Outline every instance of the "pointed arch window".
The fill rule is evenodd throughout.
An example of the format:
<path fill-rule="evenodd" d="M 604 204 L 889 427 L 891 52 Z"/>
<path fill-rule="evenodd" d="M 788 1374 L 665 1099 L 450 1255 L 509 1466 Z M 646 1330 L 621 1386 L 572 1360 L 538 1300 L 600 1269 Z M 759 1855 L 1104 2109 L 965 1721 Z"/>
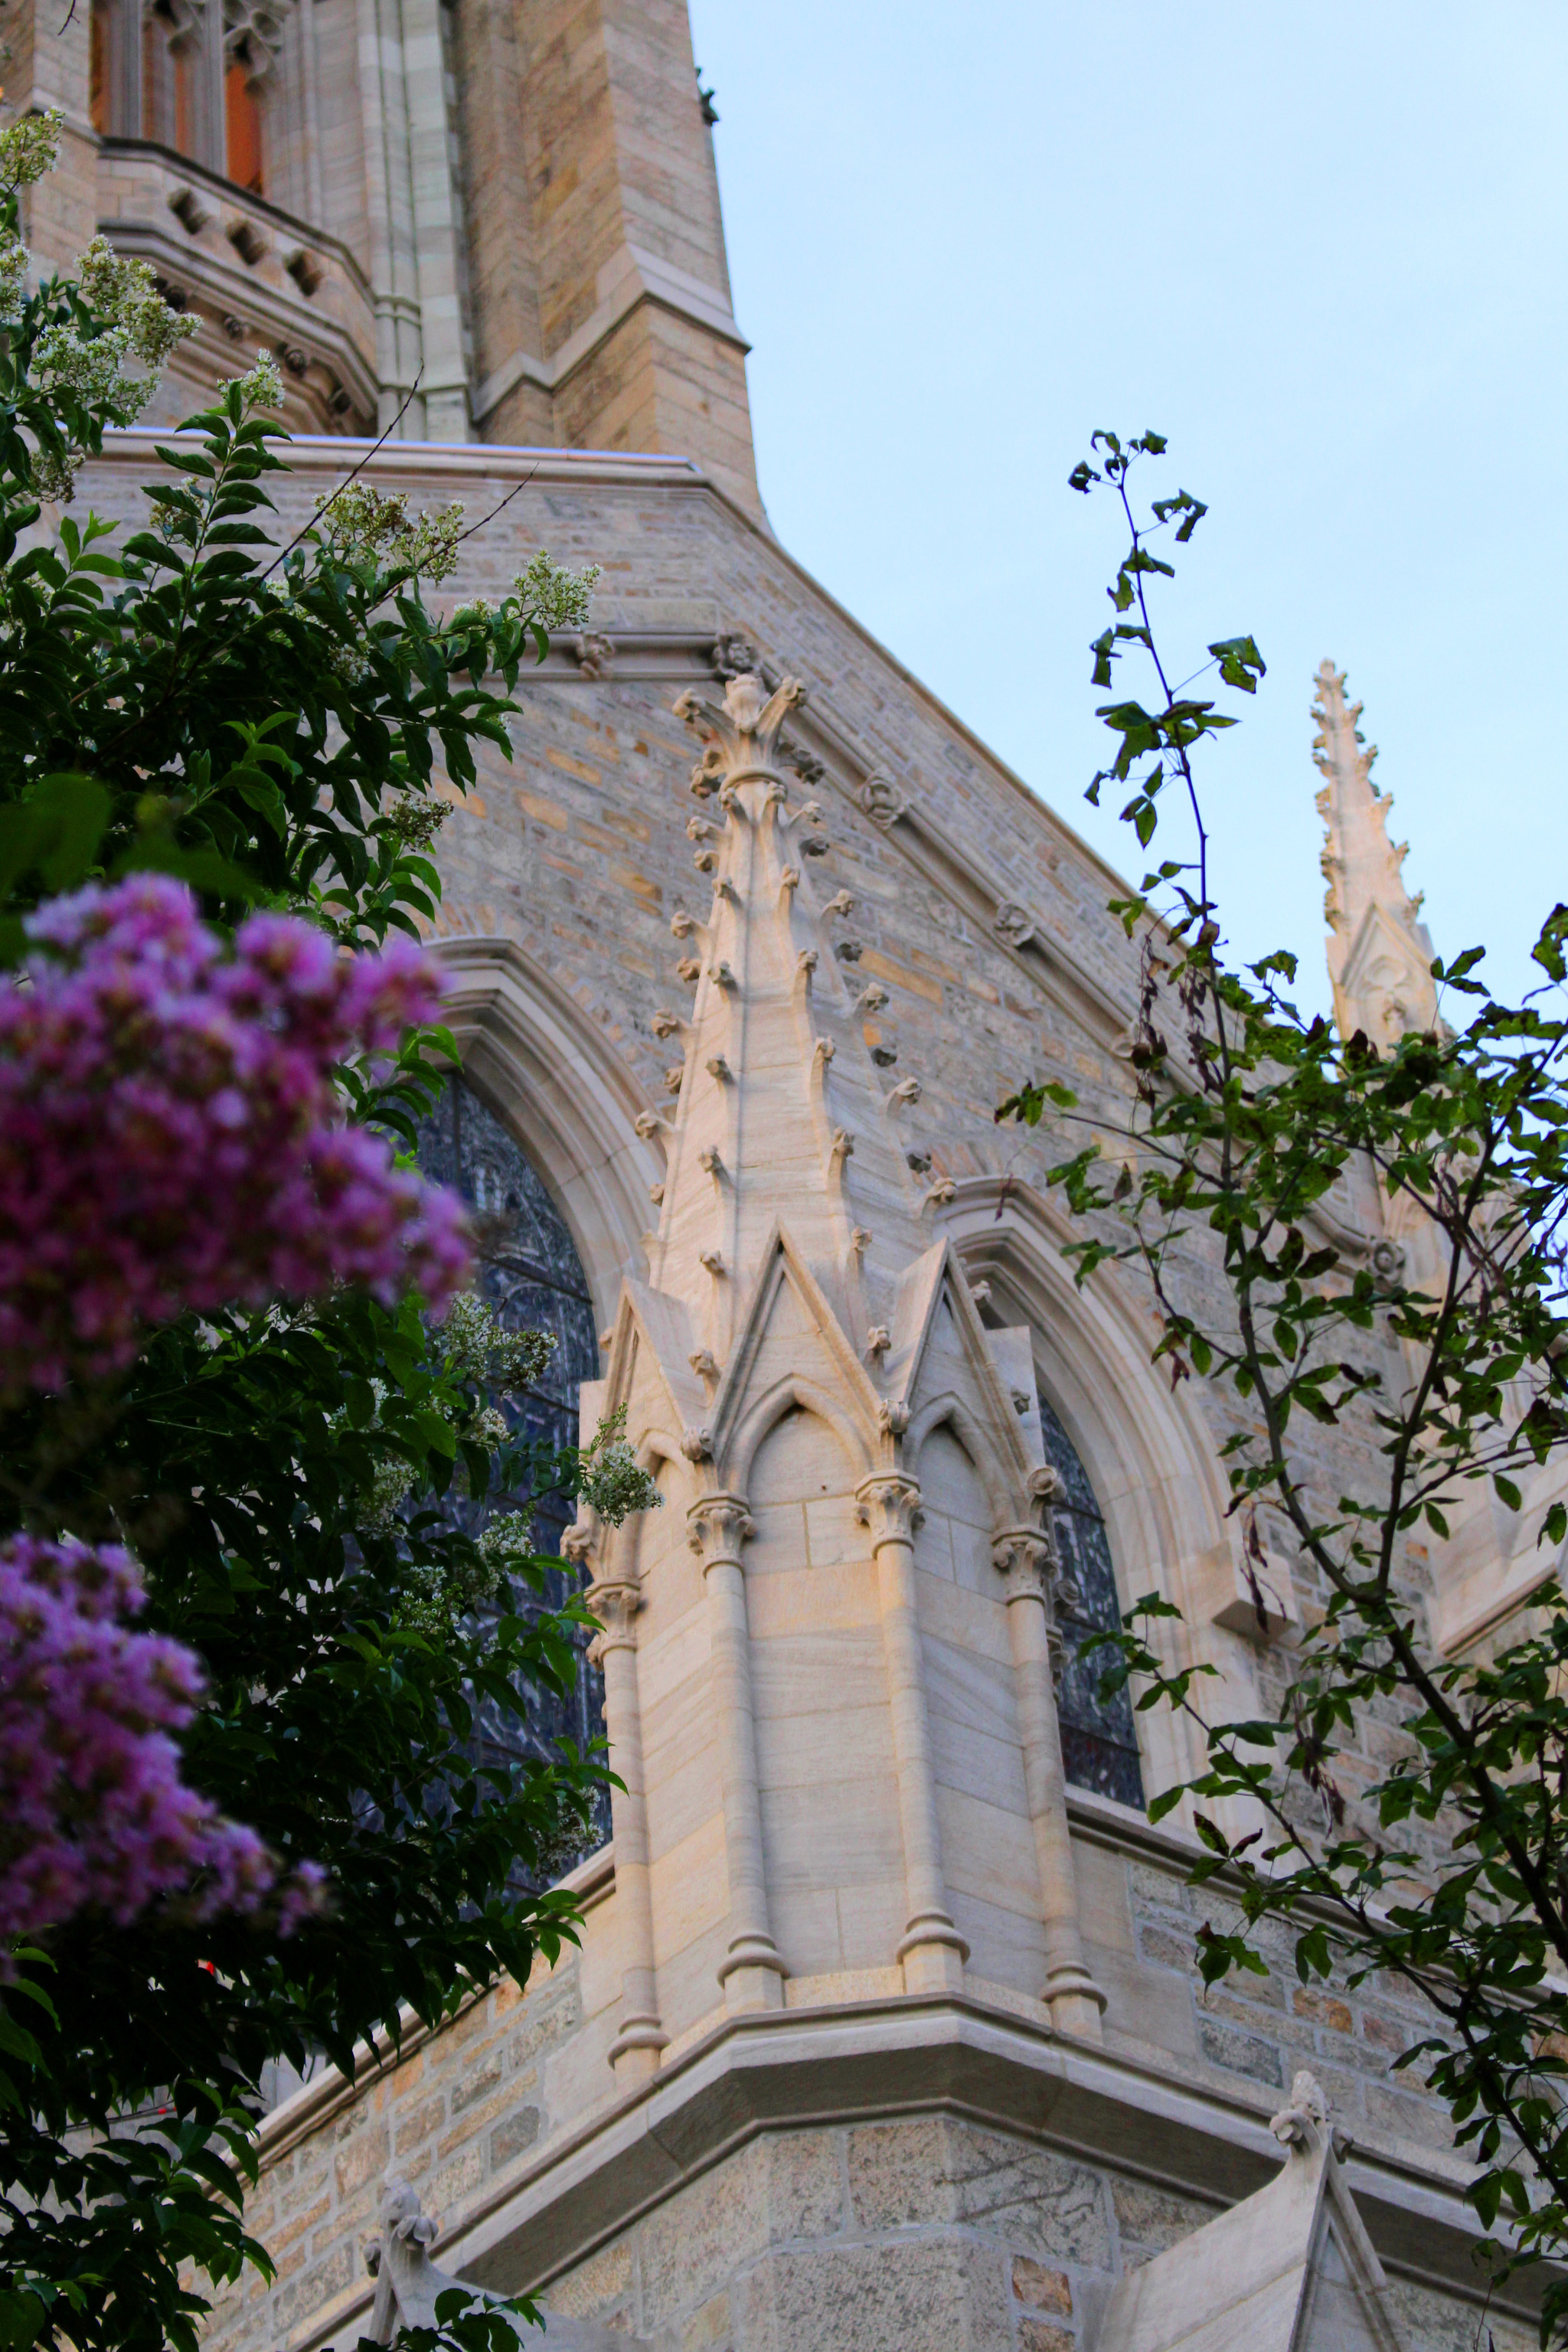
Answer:
<path fill-rule="evenodd" d="M 475 1213 L 479 1260 L 476 1286 L 505 1326 L 547 1329 L 556 1338 L 556 1349 L 539 1385 L 522 1395 L 496 1400 L 511 1423 L 556 1449 L 577 1442 L 579 1386 L 599 1373 L 599 1353 L 592 1297 L 572 1234 L 533 1167 L 510 1130 L 465 1080 L 454 1076 L 437 1110 L 422 1125 L 417 1160 L 426 1174 L 456 1189 Z M 500 1714 L 486 1701 L 479 1709 L 479 1734 L 486 1753 L 500 1761 L 550 1756 L 563 1735 L 584 1747 L 602 1734 L 603 1677 L 588 1660 L 583 1641 L 574 1691 L 565 1700 L 543 1689 L 533 1692 L 525 1721 Z M 556 1555 L 570 1513 L 557 1496 L 531 1503 L 537 1548 Z M 582 1587 L 577 1571 L 563 1562 L 546 1599 L 557 1606 Z M 607 1795 L 591 1843 L 595 1846 L 609 1836 Z M 497 1498 L 478 1516 L 513 1507 L 519 1498 Z M 465 1514 L 470 1507 L 456 1501 L 448 1507 Z M 569 1868 L 574 1858 L 558 1858 L 558 1867 Z"/>
<path fill-rule="evenodd" d="M 1066 1778 L 1069 1785 L 1092 1790 L 1142 1811 L 1146 1803 L 1131 1696 L 1125 1689 L 1103 1702 L 1098 1689 L 1107 1662 L 1101 1651 L 1082 1656 L 1083 1646 L 1093 1633 L 1114 1628 L 1120 1622 L 1120 1602 L 1105 1521 L 1087 1472 L 1060 1420 L 1042 1394 L 1040 1411 L 1047 1457 L 1062 1479 L 1065 1491 L 1053 1514 L 1058 1543 L 1077 1598 L 1058 1610 L 1067 1653 L 1058 1703 Z"/>

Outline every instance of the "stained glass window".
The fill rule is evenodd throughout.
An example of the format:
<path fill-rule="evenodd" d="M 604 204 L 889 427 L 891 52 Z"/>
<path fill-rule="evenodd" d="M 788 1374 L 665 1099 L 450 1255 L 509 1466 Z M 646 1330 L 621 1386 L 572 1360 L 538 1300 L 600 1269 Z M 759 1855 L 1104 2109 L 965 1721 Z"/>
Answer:
<path fill-rule="evenodd" d="M 480 1261 L 476 1286 L 506 1326 L 551 1330 L 557 1347 L 537 1388 L 500 1401 L 512 1424 L 558 1448 L 577 1442 L 579 1384 L 598 1375 L 599 1358 L 592 1298 L 571 1234 L 520 1144 L 465 1080 L 453 1079 L 437 1110 L 422 1129 L 418 1158 L 426 1173 L 457 1190 L 475 1211 Z M 525 1720 L 500 1713 L 487 1702 L 480 1709 L 479 1735 L 485 1752 L 499 1760 L 549 1755 L 563 1735 L 583 1747 L 602 1734 L 603 1679 L 587 1660 L 584 1638 L 575 1688 L 567 1702 L 549 1691 L 535 1691 Z M 532 1504 L 537 1549 L 557 1554 L 571 1508 L 553 1495 Z M 557 1605 L 581 1586 L 576 1570 L 563 1563 L 547 1598 Z M 607 1793 L 601 1803 L 595 1846 L 609 1835 Z M 489 1509 L 511 1507 L 513 1498 L 499 1498 Z M 453 1510 L 466 1513 L 474 1507 L 454 1501 Z"/>
<path fill-rule="evenodd" d="M 1120 1604 L 1106 1528 L 1088 1475 L 1059 1419 L 1042 1396 L 1040 1408 L 1047 1456 L 1064 1482 L 1065 1493 L 1055 1507 L 1054 1522 L 1064 1567 L 1077 1590 L 1076 1602 L 1059 1612 L 1067 1655 L 1058 1701 L 1066 1779 L 1070 1785 L 1093 1790 L 1142 1811 L 1144 1797 L 1131 1697 L 1125 1688 L 1105 1702 L 1098 1689 L 1107 1660 L 1101 1651 L 1081 1657 L 1082 1645 L 1091 1633 L 1116 1626 L 1120 1621 Z"/>

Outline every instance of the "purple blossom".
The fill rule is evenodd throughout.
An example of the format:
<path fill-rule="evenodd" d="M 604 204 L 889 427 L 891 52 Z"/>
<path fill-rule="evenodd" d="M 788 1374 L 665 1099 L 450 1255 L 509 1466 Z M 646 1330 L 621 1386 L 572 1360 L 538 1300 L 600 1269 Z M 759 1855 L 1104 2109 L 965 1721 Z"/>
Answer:
<path fill-rule="evenodd" d="M 48 903 L 27 922 L 33 950 L 0 990 L 0 1389 L 60 1389 L 72 1375 L 110 1373 L 127 1364 L 148 1330 L 187 1311 L 321 1294 L 338 1282 L 360 1282 L 388 1302 L 415 1284 L 439 1306 L 465 1276 L 458 1201 L 395 1164 L 384 1140 L 345 1123 L 332 1073 L 351 1055 L 392 1051 L 405 1025 L 432 1018 L 439 1001 L 434 968 L 413 942 L 397 941 L 377 955 L 345 956 L 311 926 L 281 916 L 256 915 L 239 929 L 231 956 L 200 919 L 188 890 L 168 877 L 142 875 Z"/>
<path fill-rule="evenodd" d="M 279 1885 L 275 1864 L 253 1831 L 222 1820 L 208 1801 L 182 1785 L 174 1734 L 188 1723 L 201 1695 L 201 1671 L 194 1654 L 169 1638 L 130 1631 L 121 1620 L 139 1612 L 145 1601 L 136 1564 L 123 1549 L 48 1542 L 23 1535 L 0 1543 L 0 1941 L 39 1932 L 91 1905 L 123 1925 L 159 1897 L 180 1896 L 188 1917 L 268 1910 L 277 1931 L 287 1935 L 319 1901 L 324 1874 L 307 1864 Z"/>

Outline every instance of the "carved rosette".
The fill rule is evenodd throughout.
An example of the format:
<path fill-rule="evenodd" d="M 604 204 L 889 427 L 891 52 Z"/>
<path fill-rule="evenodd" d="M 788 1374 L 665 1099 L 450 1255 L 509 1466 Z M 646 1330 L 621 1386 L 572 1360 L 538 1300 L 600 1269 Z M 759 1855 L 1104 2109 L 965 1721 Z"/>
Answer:
<path fill-rule="evenodd" d="M 731 1494 L 719 1493 L 700 1497 L 689 1509 L 689 1544 L 697 1555 L 705 1574 L 719 1565 L 741 1566 L 742 1547 L 755 1528 L 743 1498 Z"/>
<path fill-rule="evenodd" d="M 858 1518 L 870 1530 L 873 1552 L 889 1542 L 910 1544 L 923 1519 L 919 1485 L 913 1479 L 901 1474 L 881 1475 L 867 1479 L 856 1491 Z"/>
<path fill-rule="evenodd" d="M 636 1649 L 634 1619 L 641 1605 L 641 1591 L 634 1582 L 617 1581 L 593 1584 L 585 1595 L 587 1605 L 600 1621 L 601 1629 L 589 1643 L 587 1655 L 592 1664 L 602 1670 L 610 1651 Z"/>

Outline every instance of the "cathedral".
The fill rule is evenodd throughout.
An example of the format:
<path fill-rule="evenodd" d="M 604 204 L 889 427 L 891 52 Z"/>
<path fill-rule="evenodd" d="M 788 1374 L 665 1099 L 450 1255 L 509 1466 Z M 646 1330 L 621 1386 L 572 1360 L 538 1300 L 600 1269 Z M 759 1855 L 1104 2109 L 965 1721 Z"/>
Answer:
<path fill-rule="evenodd" d="M 474 523 L 452 595 L 499 594 L 533 551 L 602 569 L 592 624 L 523 678 L 512 751 L 447 799 L 438 952 L 465 1064 L 426 1139 L 426 1160 L 507 1232 L 487 1279 L 507 1313 L 557 1335 L 537 1425 L 566 1437 L 617 1409 L 662 1504 L 616 1530 L 585 1518 L 546 1530 L 599 1618 L 567 1731 L 608 1738 L 616 1787 L 596 1844 L 568 1874 L 584 1912 L 580 1947 L 363 2063 L 277 2084 L 246 2218 L 277 2263 L 220 2296 L 213 2352 L 340 2352 L 421 2323 L 447 2282 L 537 2296 L 555 2344 L 722 2352 L 1461 2352 L 1535 2341 L 1523 2284 L 1488 2303 L 1446 2116 L 1390 2063 L 1417 2030 L 1393 1988 L 1301 1989 L 1281 1945 L 1270 1975 L 1203 1991 L 1193 1937 L 1228 1897 L 1187 1886 L 1191 1822 L 1145 1807 L 1198 1763 L 1180 1720 L 1102 1701 L 1082 1643 L 1151 1590 L 1178 1605 L 1171 1654 L 1213 1665 L 1226 1710 L 1250 1713 L 1317 1598 L 1277 1535 L 1257 1601 L 1226 1506 L 1226 1397 L 1153 1370 L 1151 1302 L 1111 1267 L 1076 1287 L 1047 1135 L 995 1125 L 994 1106 L 1026 1079 L 1062 1078 L 1109 1128 L 1123 1115 L 1137 977 L 1108 866 L 778 544 L 759 496 L 711 144 L 682 0 L 79 0 L 71 10 L 13 4 L 7 101 L 62 110 L 62 163 L 31 195 L 30 245 L 63 267 L 101 229 L 195 319 L 150 426 L 114 434 L 78 493 L 102 514 L 139 520 L 155 438 L 216 381 L 276 353 L 295 440 L 278 502 L 291 530 L 354 462 L 418 508 L 459 499 Z M 1315 702 L 1335 1014 L 1382 1039 L 1431 1014 L 1430 952 L 1342 675 L 1324 664 Z M 1433 1641 L 1455 1655 L 1483 1641 L 1540 1574 L 1483 1507 L 1426 1568 Z M 1372 1187 L 1351 1206 L 1367 1254 L 1405 1245 Z M 1324 1480 L 1354 1480 L 1353 1440 L 1319 1431 Z"/>

